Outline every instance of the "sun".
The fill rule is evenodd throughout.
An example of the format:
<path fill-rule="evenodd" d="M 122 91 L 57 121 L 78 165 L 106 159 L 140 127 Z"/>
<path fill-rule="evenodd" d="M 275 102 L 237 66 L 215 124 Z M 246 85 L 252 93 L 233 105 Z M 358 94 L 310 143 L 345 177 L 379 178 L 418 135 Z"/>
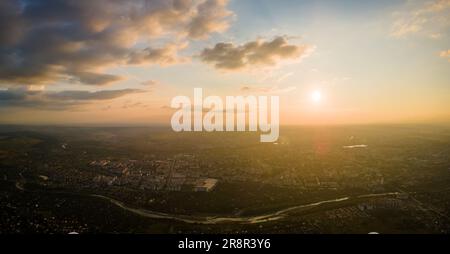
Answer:
<path fill-rule="evenodd" d="M 321 91 L 317 90 L 314 90 L 311 94 L 310 96 L 312 101 L 312 102 L 317 103 L 319 103 L 322 99 L 322 95 Z"/>

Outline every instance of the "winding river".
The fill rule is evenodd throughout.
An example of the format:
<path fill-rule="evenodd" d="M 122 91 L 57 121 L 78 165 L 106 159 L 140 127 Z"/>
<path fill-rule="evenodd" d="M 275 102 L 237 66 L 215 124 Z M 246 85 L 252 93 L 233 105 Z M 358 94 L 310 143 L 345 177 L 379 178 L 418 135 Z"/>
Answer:
<path fill-rule="evenodd" d="M 119 207 L 125 210 L 138 215 L 141 216 L 154 219 L 163 219 L 174 220 L 187 223 L 200 224 L 214 224 L 230 222 L 235 222 L 245 224 L 249 224 L 260 223 L 282 219 L 291 212 L 297 211 L 308 208 L 318 207 L 327 204 L 367 198 L 372 198 L 393 196 L 397 196 L 400 192 L 388 192 L 386 193 L 361 195 L 352 197 L 345 197 L 322 201 L 307 204 L 297 205 L 261 215 L 253 216 L 226 217 L 212 216 L 196 216 L 172 214 L 153 211 L 137 208 L 133 208 L 126 205 L 122 202 L 106 196 L 94 194 L 90 195 L 90 196 L 106 200 Z"/>
<path fill-rule="evenodd" d="M 278 210 L 268 213 L 252 216 L 196 216 L 166 213 L 131 207 L 122 202 L 107 196 L 96 194 L 83 194 L 79 193 L 77 194 L 105 200 L 118 207 L 124 210 L 140 216 L 155 219 L 162 219 L 179 221 L 181 222 L 195 224 L 206 224 L 233 223 L 250 224 L 261 223 L 278 220 L 286 217 L 290 213 L 304 209 L 307 209 L 317 207 L 328 204 L 339 203 L 346 201 L 353 201 L 357 202 L 360 200 L 373 198 L 388 197 L 390 196 L 395 197 L 402 193 L 398 192 L 385 192 L 387 193 L 367 194 L 355 196 L 350 196 L 316 202 L 312 203 L 297 205 Z M 21 191 L 36 192 L 25 188 L 24 184 L 20 182 L 15 182 L 15 187 Z M 73 195 L 75 193 L 61 192 L 53 192 L 53 193 Z"/>

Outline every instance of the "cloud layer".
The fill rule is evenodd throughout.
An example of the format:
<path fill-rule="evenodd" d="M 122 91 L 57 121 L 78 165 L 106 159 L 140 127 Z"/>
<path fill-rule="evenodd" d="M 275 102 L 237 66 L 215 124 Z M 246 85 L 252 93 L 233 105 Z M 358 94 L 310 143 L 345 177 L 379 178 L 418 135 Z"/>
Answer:
<path fill-rule="evenodd" d="M 396 19 L 392 25 L 391 36 L 399 38 L 400 37 L 405 37 L 414 34 L 421 33 L 431 38 L 436 39 L 440 38 L 443 30 L 448 32 L 448 28 L 450 25 L 450 0 L 435 0 L 433 1 L 424 3 L 420 2 L 420 6 L 416 6 L 408 11 L 395 13 Z"/>
<path fill-rule="evenodd" d="M 187 40 L 207 38 L 211 33 L 224 31 L 227 27 L 232 13 L 227 10 L 227 0 L 137 0 L 131 1 L 109 0 L 82 1 L 76 0 L 35 0 L 31 1 L 4 0 L 0 2 L 0 84 L 48 84 L 64 80 L 92 85 L 105 85 L 123 78 L 104 72 L 108 67 L 120 65 L 153 64 L 167 65 L 177 63 L 180 59 L 176 53 L 185 46 Z M 168 35 L 178 39 L 169 43 L 164 40 Z"/>
<path fill-rule="evenodd" d="M 239 70 L 250 69 L 256 67 L 273 66 L 285 60 L 295 60 L 307 55 L 313 48 L 308 45 L 301 45 L 289 44 L 285 37 L 277 37 L 270 41 L 257 40 L 249 42 L 242 45 L 236 45 L 232 43 L 218 43 L 212 48 L 207 48 L 202 51 L 200 55 L 200 58 L 203 62 L 211 64 L 217 69 L 230 70 Z"/>
<path fill-rule="evenodd" d="M 273 86 L 262 86 L 264 87 L 258 86 L 251 86 L 245 85 L 240 88 L 241 91 L 245 93 L 262 93 L 275 94 L 288 93 L 293 91 L 297 88 L 293 86 L 285 87 L 284 88 L 277 85 Z"/>
<path fill-rule="evenodd" d="M 54 110 L 64 110 L 76 106 L 89 103 L 95 101 L 115 99 L 129 94 L 140 93 L 144 90 L 134 89 L 104 90 L 89 92 L 91 91 L 85 91 L 69 90 L 57 92 L 48 92 L 41 90 L 35 90 L 23 88 L 11 88 L 7 90 L 0 90 L 0 106 L 17 107 L 26 108 L 26 107 L 39 109 Z"/>

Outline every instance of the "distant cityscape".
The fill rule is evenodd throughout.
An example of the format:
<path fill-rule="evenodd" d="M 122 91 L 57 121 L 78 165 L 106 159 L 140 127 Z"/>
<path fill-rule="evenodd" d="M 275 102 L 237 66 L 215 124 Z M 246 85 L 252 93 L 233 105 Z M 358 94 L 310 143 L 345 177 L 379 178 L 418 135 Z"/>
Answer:
<path fill-rule="evenodd" d="M 79 232 L 212 233 L 364 233 L 372 232 L 391 233 L 449 233 L 450 196 L 448 191 L 450 163 L 449 153 L 450 131 L 447 127 L 421 126 L 357 126 L 321 128 L 313 127 L 284 127 L 279 142 L 272 144 L 254 143 L 255 134 L 243 133 L 223 133 L 219 135 L 188 133 L 175 133 L 163 128 L 114 128 L 14 127 L 2 126 L 0 130 L 0 173 L 2 184 L 0 199 L 1 213 L 0 226 L 1 232 L 51 232 L 60 233 Z"/>

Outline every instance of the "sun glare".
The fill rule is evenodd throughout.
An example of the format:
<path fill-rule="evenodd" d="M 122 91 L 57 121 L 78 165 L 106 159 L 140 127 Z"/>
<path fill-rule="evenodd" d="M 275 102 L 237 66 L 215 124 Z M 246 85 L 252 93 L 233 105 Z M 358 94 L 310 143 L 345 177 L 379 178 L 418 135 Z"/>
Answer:
<path fill-rule="evenodd" d="M 312 102 L 317 103 L 319 103 L 321 101 L 322 97 L 322 95 L 320 91 L 318 90 L 316 90 L 311 93 L 311 98 Z"/>

